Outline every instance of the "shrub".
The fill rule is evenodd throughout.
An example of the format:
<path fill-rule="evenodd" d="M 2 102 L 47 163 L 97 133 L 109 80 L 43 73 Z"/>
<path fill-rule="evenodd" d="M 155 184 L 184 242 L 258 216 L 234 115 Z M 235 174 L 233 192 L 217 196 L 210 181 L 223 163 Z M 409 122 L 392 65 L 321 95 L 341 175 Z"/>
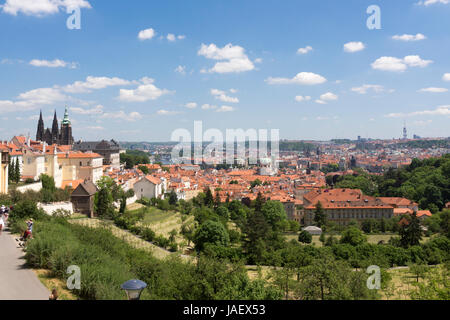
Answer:
<path fill-rule="evenodd" d="M 303 231 L 299 234 L 298 241 L 300 242 L 310 244 L 312 241 L 312 236 L 309 232 L 305 231 Z"/>

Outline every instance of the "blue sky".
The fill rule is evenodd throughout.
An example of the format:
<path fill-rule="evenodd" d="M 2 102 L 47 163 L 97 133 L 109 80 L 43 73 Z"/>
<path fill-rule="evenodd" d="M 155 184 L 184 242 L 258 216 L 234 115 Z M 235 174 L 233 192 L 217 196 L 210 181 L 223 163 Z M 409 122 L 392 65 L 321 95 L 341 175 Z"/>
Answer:
<path fill-rule="evenodd" d="M 450 137 L 450 0 L 401 0 L 397 1 L 333 0 L 308 1 L 304 0 L 263 1 L 245 0 L 148 1 L 66 0 L 0 0 L 0 118 L 2 122 L 0 137 L 4 140 L 18 134 L 30 134 L 34 138 L 39 110 L 43 109 L 46 125 L 50 126 L 54 109 L 62 117 L 65 104 L 69 107 L 75 139 L 113 138 L 124 141 L 168 141 L 174 129 L 183 128 L 193 131 L 193 121 L 202 119 L 204 128 L 280 129 L 281 139 L 321 139 L 366 137 L 379 138 L 401 137 L 403 122 L 407 124 L 409 133 L 427 137 Z M 66 27 L 67 14 L 66 7 L 69 3 L 81 6 L 81 30 L 71 30 Z M 381 29 L 369 30 L 365 24 L 369 16 L 366 11 L 371 4 L 381 8 Z"/>

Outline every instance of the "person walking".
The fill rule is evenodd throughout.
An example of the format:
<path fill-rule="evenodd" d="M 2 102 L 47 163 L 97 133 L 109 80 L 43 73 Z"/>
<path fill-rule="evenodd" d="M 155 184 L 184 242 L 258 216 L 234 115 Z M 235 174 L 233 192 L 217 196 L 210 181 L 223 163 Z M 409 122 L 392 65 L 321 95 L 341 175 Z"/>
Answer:
<path fill-rule="evenodd" d="M 5 222 L 4 218 L 5 212 L 3 209 L 3 205 L 1 209 L 0 207 L 0 237 L 2 234 L 2 232 L 5 227 Z"/>

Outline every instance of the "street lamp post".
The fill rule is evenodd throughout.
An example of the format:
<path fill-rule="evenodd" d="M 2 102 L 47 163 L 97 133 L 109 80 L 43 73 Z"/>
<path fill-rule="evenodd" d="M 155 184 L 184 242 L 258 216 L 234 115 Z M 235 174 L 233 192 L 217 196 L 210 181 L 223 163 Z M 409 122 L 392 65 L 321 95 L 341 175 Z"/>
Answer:
<path fill-rule="evenodd" d="M 144 282 L 140 280 L 129 280 L 121 285 L 121 287 L 126 293 L 129 301 L 130 300 L 139 300 L 142 292 L 147 286 L 148 285 Z"/>

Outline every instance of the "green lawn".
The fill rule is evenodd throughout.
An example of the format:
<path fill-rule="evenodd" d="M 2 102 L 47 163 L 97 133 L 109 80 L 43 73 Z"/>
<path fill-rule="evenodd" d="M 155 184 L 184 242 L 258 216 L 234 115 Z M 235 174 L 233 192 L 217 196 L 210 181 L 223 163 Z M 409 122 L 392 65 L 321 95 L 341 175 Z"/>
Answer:
<path fill-rule="evenodd" d="M 377 244 L 381 241 L 383 241 L 386 245 L 390 239 L 391 238 L 397 236 L 396 234 L 370 234 L 372 235 L 367 235 L 368 244 L 369 243 L 373 244 Z M 285 237 L 289 242 L 293 239 L 298 241 L 298 233 L 287 233 L 286 232 Z M 316 246 L 321 247 L 322 245 L 323 244 L 319 241 L 320 236 L 313 236 L 313 241 L 312 243 Z M 423 238 L 421 242 L 423 243 L 426 242 L 430 238 L 424 237 Z M 335 235 L 335 238 L 339 240 L 341 236 L 339 235 Z M 326 237 L 328 236 L 327 234 Z"/>

